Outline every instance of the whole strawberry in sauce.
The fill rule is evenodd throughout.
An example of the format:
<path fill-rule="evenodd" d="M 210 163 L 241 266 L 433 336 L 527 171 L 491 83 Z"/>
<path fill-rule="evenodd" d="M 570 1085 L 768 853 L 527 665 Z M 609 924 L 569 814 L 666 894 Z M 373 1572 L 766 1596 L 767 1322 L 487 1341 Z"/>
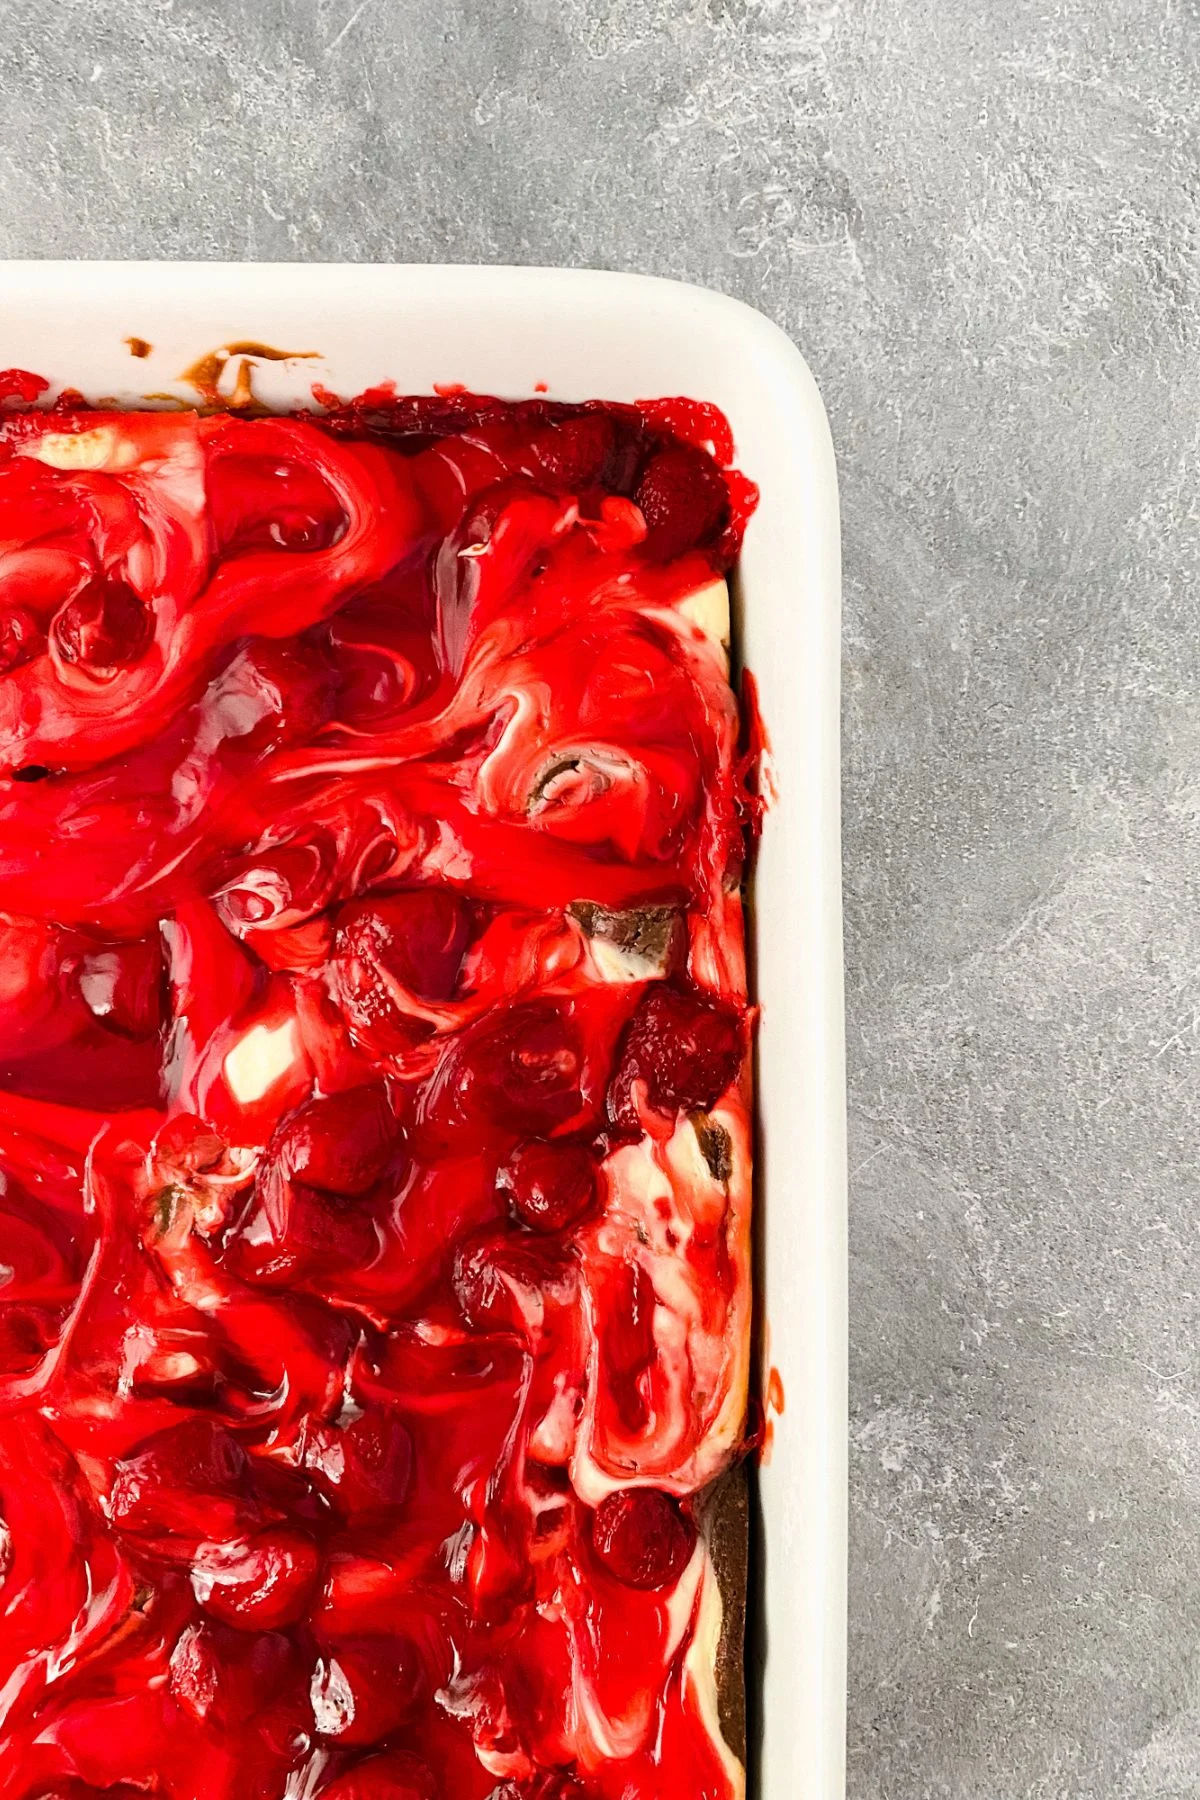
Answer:
<path fill-rule="evenodd" d="M 599 1506 L 592 1521 L 592 1542 L 596 1555 L 607 1570 L 627 1585 L 640 1589 L 660 1589 L 678 1580 L 691 1558 L 696 1539 L 695 1529 L 674 1500 L 655 1488 L 623 1490 L 608 1496 Z"/>
<path fill-rule="evenodd" d="M 633 495 L 647 523 L 646 551 L 656 559 L 665 562 L 709 541 L 718 531 L 729 509 L 728 493 L 722 475 L 713 459 L 701 450 L 689 445 L 674 445 L 656 451 L 645 465 Z"/>
<path fill-rule="evenodd" d="M 622 1126 L 633 1119 L 632 1093 L 634 1082 L 643 1083 L 650 1105 L 668 1114 L 680 1109 L 708 1110 L 718 1100 L 738 1074 L 745 1057 L 747 1024 L 744 1011 L 703 993 L 687 992 L 663 983 L 651 985 L 626 1029 L 608 1100 L 610 1116 Z"/>
<path fill-rule="evenodd" d="M 557 1232 L 570 1227 L 592 1207 L 596 1191 L 596 1172 L 593 1158 L 583 1146 L 566 1143 L 559 1144 L 533 1140 L 518 1147 L 502 1167 L 497 1180 L 515 1216 L 530 1229 L 541 1232 Z"/>

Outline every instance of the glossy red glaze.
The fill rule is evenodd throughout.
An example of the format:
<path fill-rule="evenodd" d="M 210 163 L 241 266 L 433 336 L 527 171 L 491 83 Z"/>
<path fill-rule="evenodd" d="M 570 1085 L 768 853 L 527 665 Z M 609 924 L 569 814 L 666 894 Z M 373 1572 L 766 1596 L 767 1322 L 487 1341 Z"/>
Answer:
<path fill-rule="evenodd" d="M 284 1791 L 329 1800 L 729 1800 L 736 1788 L 689 1658 L 706 1590 L 688 1499 L 738 1450 L 747 1331 L 745 994 L 738 884 L 751 778 L 721 651 L 679 608 L 733 560 L 750 501 L 720 415 L 686 400 L 635 407 L 498 402 L 451 388 L 418 400 L 381 388 L 316 420 L 217 417 L 22 411 L 46 384 L 12 370 L 0 375 L 0 1637 L 0 1800 L 277 1800 Z M 670 977 L 588 935 L 599 914 L 633 934 L 677 915 Z"/>

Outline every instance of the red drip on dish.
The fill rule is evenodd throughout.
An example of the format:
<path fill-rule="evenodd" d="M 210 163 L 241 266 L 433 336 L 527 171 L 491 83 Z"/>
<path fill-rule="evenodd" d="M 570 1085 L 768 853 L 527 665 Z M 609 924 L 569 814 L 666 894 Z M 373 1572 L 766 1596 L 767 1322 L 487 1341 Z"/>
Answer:
<path fill-rule="evenodd" d="M 746 1261 L 726 1230 L 731 1122 L 744 1115 L 747 1028 L 737 887 L 748 815 L 736 717 L 719 650 L 676 609 L 734 558 L 751 501 L 720 415 L 688 403 L 574 407 L 374 391 L 316 419 L 11 410 L 0 425 L 0 1343 L 0 1800 L 280 1800 L 680 1800 L 735 1792 L 688 1662 L 704 1603 L 693 1498 L 734 1379 L 713 1352 L 745 1298 Z M 632 1229 L 640 1174 L 685 1159 L 705 1206 L 678 1237 L 665 1199 Z M 691 1381 L 663 1270 L 673 1258 L 710 1363 Z M 34 402 L 46 384 L 10 370 L 0 401 Z"/>

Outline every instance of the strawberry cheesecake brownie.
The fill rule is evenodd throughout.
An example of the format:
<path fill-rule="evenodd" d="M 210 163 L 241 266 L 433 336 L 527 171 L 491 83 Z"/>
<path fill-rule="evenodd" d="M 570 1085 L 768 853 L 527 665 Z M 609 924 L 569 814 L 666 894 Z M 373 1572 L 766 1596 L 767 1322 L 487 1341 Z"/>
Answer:
<path fill-rule="evenodd" d="M 728 665 L 728 573 L 752 499 L 718 414 L 691 403 L 571 406 L 377 394 L 307 417 L 21 409 L 0 421 L 0 1800 L 729 1800 L 738 1794 L 745 1495 L 729 1478 L 744 1450 L 750 1333 L 750 1094 L 741 887 L 753 803 Z"/>

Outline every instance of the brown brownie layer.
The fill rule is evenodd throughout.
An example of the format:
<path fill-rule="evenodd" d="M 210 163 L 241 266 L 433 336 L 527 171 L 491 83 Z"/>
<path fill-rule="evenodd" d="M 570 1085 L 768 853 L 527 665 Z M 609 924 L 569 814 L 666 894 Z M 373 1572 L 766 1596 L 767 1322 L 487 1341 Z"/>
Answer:
<path fill-rule="evenodd" d="M 720 1727 L 726 1743 L 744 1765 L 747 1745 L 747 1704 L 745 1644 L 750 1520 L 749 1468 L 744 1458 L 714 1482 L 704 1495 L 699 1506 L 699 1520 L 721 1591 L 723 1612 L 715 1669 Z"/>

